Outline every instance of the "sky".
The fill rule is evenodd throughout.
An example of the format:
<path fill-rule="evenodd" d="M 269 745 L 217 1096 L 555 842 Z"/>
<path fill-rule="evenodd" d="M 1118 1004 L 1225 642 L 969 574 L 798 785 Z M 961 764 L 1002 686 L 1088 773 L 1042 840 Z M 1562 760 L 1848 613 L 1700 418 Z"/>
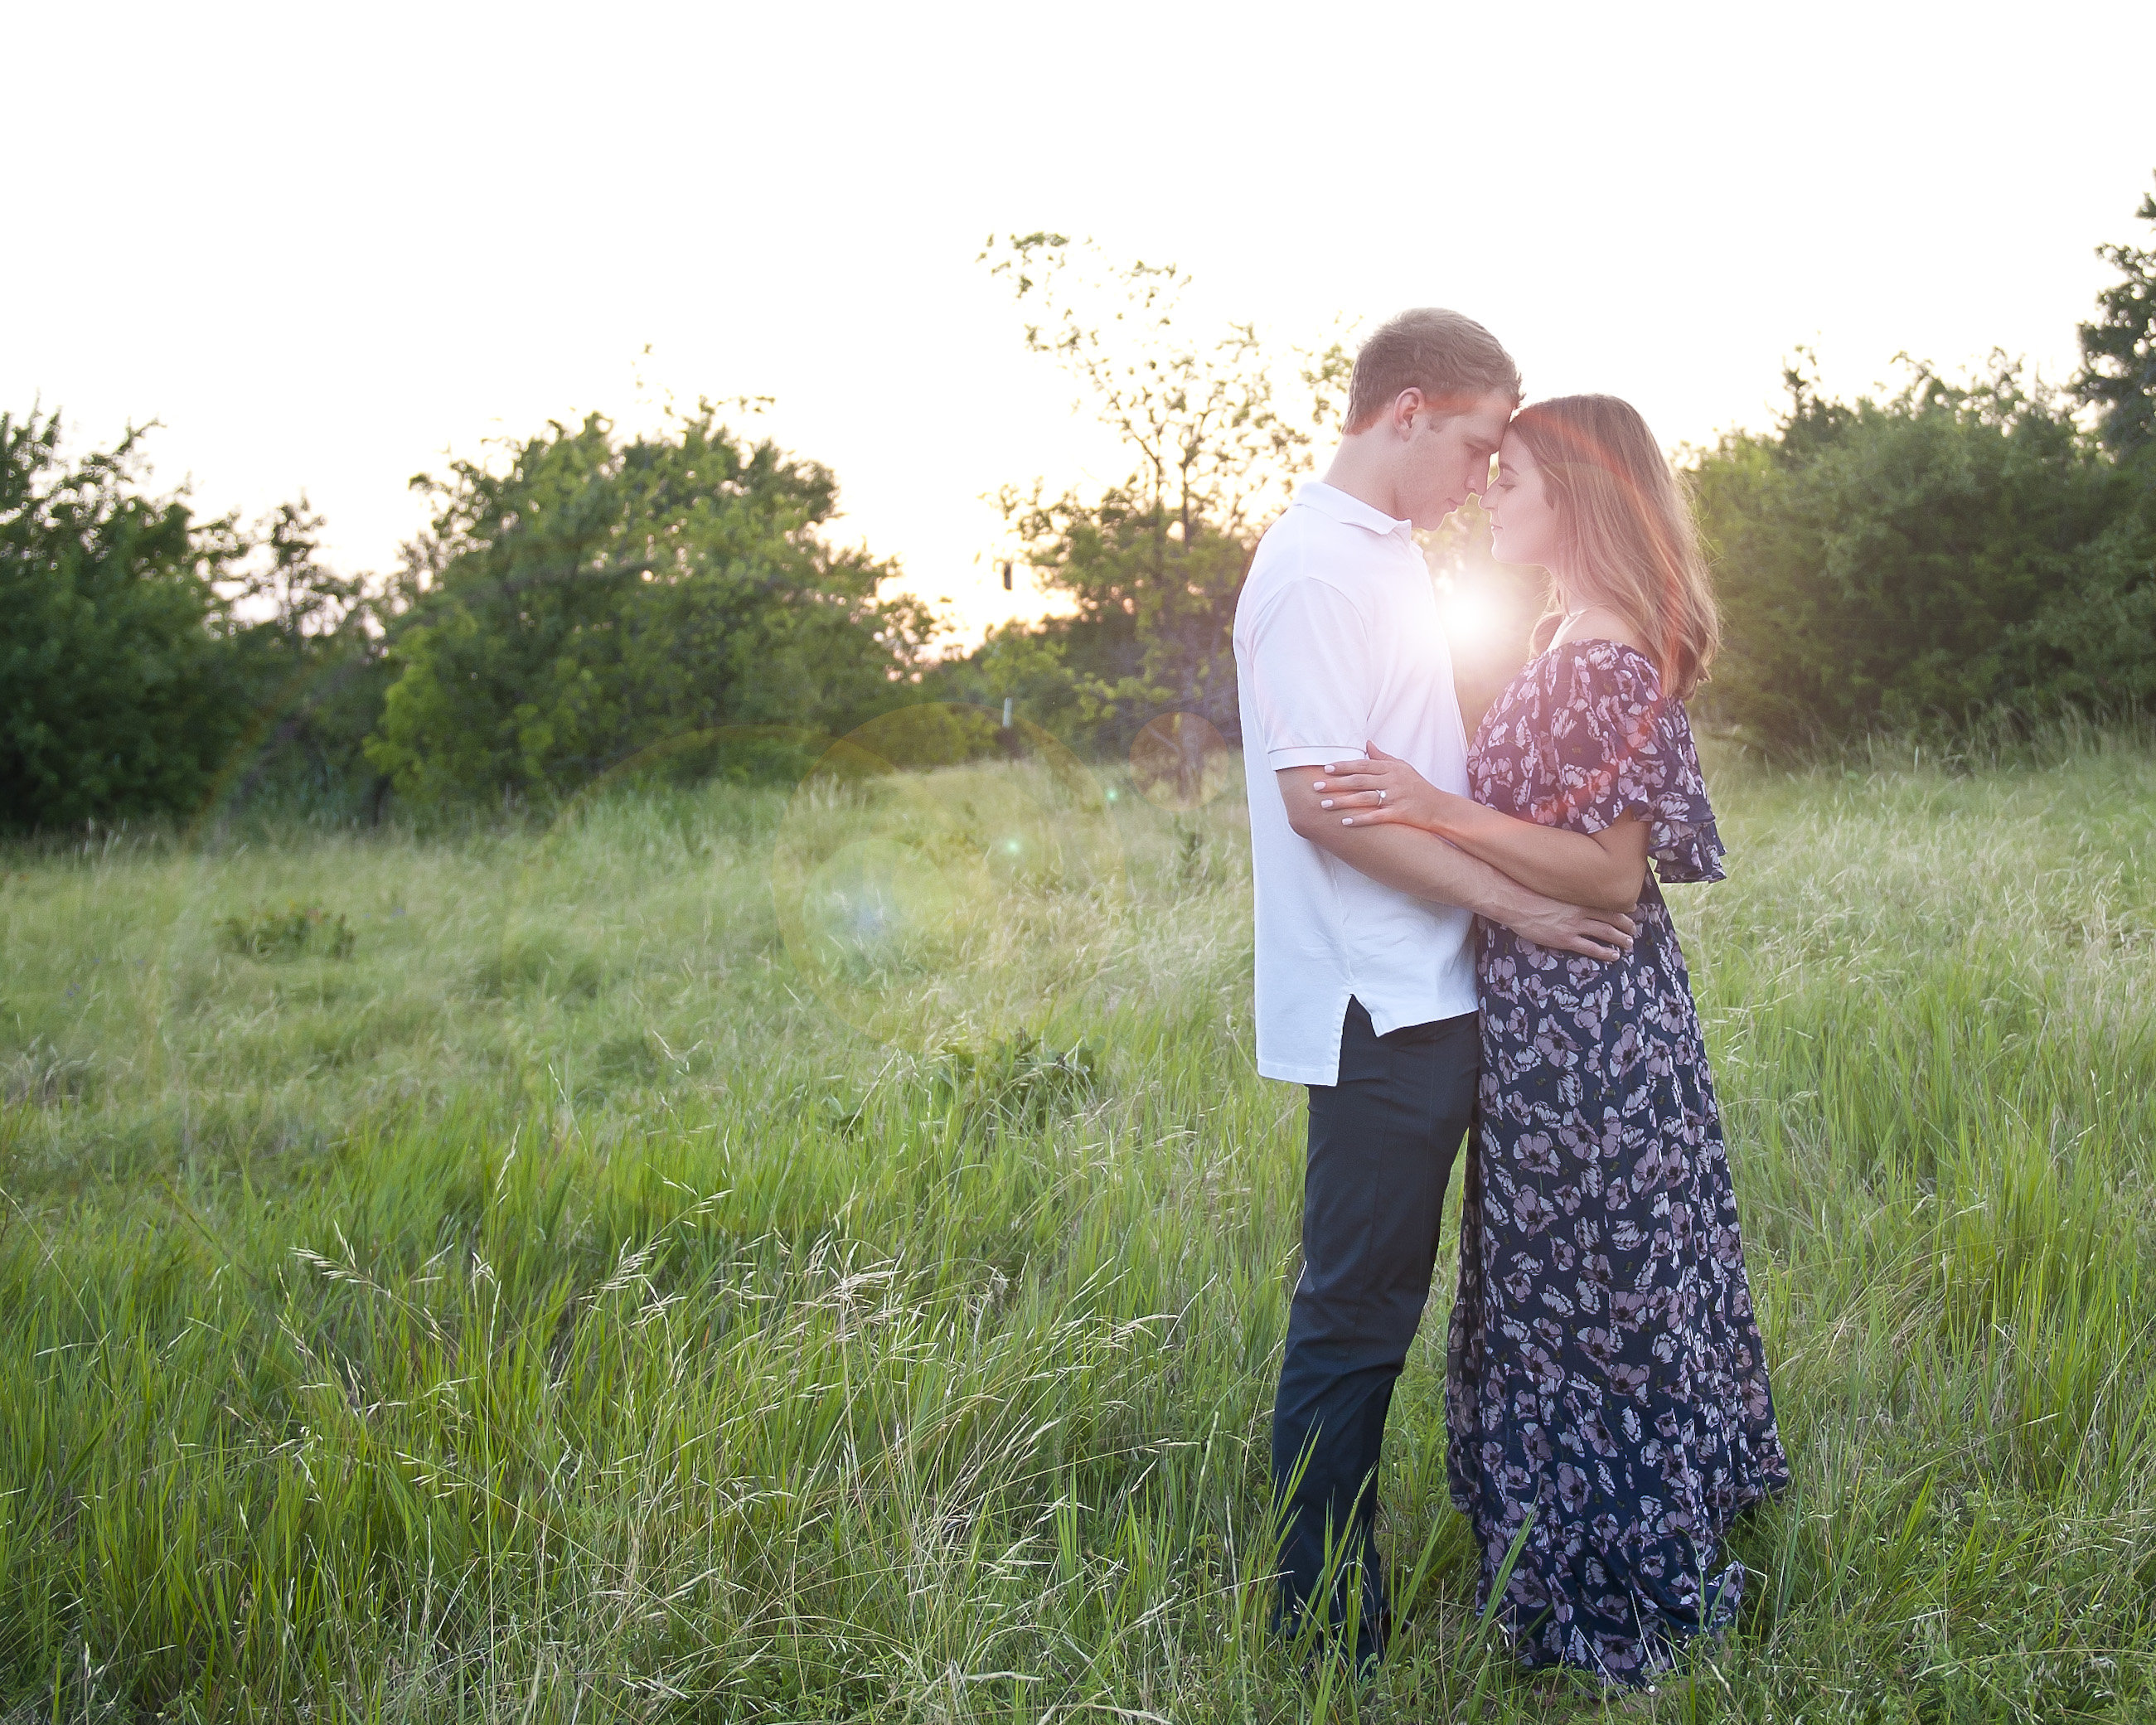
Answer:
<path fill-rule="evenodd" d="M 636 428 L 700 397 L 773 398 L 747 425 L 834 468 L 843 490 L 836 537 L 898 560 L 905 588 L 949 605 L 963 640 L 1049 604 L 1026 572 L 1000 591 L 998 486 L 1113 479 L 1116 454 L 1050 363 L 1025 352 L 1009 291 L 977 260 L 987 235 L 1050 228 L 1191 273 L 1199 320 L 1248 319 L 1283 346 L 1416 305 L 1450 305 L 1489 324 L 1519 358 L 1530 396 L 1601 388 L 1629 397 L 1671 447 L 1772 422 L 1786 358 L 1811 347 L 1830 390 L 1867 388 L 1906 351 L 1956 370 L 2000 347 L 2061 381 L 2075 363 L 2075 327 L 2110 275 L 2095 246 L 2150 236 L 2133 214 L 2156 168 L 2156 101 L 2132 95 L 2156 56 L 2156 5 L 2135 4 L 1706 6 L 1207 5 L 470 5 L 75 7 L 0 0 L 1 81 L 18 146 L 18 201 L 0 270 L 0 409 L 58 408 L 79 451 L 151 418 L 156 482 L 250 517 L 303 490 L 326 518 L 329 559 L 341 570 L 387 570 L 425 516 L 408 477 L 594 409 Z"/>

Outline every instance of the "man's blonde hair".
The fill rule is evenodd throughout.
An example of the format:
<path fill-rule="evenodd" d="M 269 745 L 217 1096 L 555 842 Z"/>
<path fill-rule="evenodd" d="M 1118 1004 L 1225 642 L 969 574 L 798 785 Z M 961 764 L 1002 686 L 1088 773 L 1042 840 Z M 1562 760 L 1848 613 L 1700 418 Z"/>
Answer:
<path fill-rule="evenodd" d="M 1532 644 L 1539 651 L 1553 634 L 1567 609 L 1589 603 L 1604 604 L 1628 620 L 1650 645 L 1666 695 L 1686 700 L 1704 679 L 1719 644 L 1719 625 L 1711 578 L 1686 491 L 1637 410 L 1608 395 L 1578 395 L 1538 402 L 1517 415 L 1509 428 L 1533 455 L 1555 515 L 1564 562 L 1563 591 L 1552 591 L 1552 608 L 1537 626 Z"/>
<path fill-rule="evenodd" d="M 1377 329 L 1358 351 L 1353 371 L 1345 425 L 1348 434 L 1362 432 L 1378 422 L 1405 389 L 1418 388 L 1430 408 L 1445 416 L 1469 411 L 1489 395 L 1501 395 L 1517 406 L 1522 391 L 1517 365 L 1499 341 L 1481 324 L 1454 311 L 1424 307 L 1402 312 Z"/>

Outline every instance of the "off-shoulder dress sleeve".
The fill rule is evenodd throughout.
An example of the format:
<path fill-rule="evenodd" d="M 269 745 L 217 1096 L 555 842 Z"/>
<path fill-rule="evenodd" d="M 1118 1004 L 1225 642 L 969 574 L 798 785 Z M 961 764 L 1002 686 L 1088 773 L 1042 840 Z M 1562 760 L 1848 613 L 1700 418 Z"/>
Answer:
<path fill-rule="evenodd" d="M 1649 854 L 1663 883 L 1707 882 L 1725 879 L 1724 855 L 1686 715 L 1681 701 L 1665 696 L 1652 663 L 1629 648 L 1597 642 L 1572 658 L 1556 683 L 1548 720 L 1558 783 L 1554 806 L 1537 816 L 1589 833 L 1601 832 L 1627 815 L 1640 817 L 1649 825 Z"/>

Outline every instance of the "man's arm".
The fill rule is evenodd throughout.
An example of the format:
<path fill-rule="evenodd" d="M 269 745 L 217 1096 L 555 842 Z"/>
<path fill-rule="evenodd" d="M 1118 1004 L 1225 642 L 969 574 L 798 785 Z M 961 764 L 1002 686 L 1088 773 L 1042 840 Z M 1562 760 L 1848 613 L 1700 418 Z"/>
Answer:
<path fill-rule="evenodd" d="M 1605 960 L 1615 959 L 1631 947 L 1635 927 L 1628 915 L 1568 905 L 1531 891 L 1489 865 L 1421 830 L 1404 825 L 1341 826 L 1338 816 L 1321 809 L 1308 784 L 1327 774 L 1326 767 L 1279 768 L 1278 776 L 1291 825 L 1298 834 L 1378 883 L 1423 900 L 1466 908 L 1539 945 Z"/>
<path fill-rule="evenodd" d="M 1484 862 L 1534 893 L 1592 910 L 1630 911 L 1640 896 L 1645 876 L 1650 834 L 1647 823 L 1631 814 L 1592 834 L 1522 819 L 1430 785 L 1411 765 L 1371 744 L 1369 759 L 1333 765 L 1304 793 L 1318 793 L 1318 808 L 1337 816 L 1343 828 L 1404 825 L 1429 832 Z M 1298 812 L 1313 821 L 1317 818 L 1291 806 L 1291 825 Z"/>

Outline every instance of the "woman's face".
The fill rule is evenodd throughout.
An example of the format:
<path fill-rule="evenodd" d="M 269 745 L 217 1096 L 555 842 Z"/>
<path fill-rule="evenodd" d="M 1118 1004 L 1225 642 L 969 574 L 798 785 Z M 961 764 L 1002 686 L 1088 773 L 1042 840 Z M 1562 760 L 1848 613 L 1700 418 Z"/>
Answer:
<path fill-rule="evenodd" d="M 1491 523 L 1493 553 L 1498 561 L 1509 564 L 1552 567 L 1560 545 L 1557 512 L 1548 497 L 1543 474 L 1523 441 L 1516 432 L 1507 432 L 1500 448 L 1498 475 L 1483 494 L 1482 505 Z"/>

